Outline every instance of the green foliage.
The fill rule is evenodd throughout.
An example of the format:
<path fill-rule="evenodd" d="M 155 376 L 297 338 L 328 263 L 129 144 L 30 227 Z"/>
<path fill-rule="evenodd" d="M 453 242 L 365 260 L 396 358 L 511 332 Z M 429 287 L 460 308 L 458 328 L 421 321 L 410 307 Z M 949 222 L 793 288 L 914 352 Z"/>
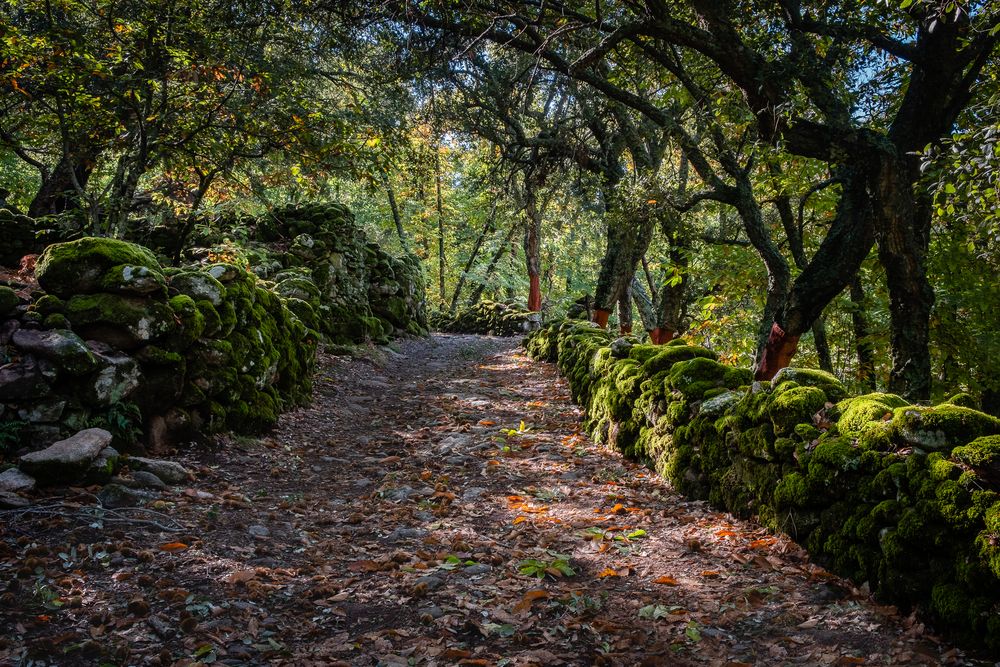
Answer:
<path fill-rule="evenodd" d="M 89 428 L 102 428 L 112 434 L 114 443 L 120 446 L 128 447 L 137 443 L 143 432 L 143 423 L 140 409 L 136 404 L 128 401 L 116 401 L 109 406 L 105 413 L 91 417 L 85 425 Z"/>

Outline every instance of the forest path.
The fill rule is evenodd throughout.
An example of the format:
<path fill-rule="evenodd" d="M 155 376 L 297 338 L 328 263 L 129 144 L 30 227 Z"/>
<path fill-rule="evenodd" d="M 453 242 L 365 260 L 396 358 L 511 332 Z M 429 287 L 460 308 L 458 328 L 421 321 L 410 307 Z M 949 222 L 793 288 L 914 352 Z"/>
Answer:
<path fill-rule="evenodd" d="M 729 665 L 970 664 L 962 653 L 928 635 L 914 619 L 868 601 L 862 592 L 813 564 L 795 543 L 677 495 L 650 471 L 594 444 L 579 431 L 581 415 L 554 366 L 530 361 L 511 339 L 439 335 L 399 343 L 399 352 L 378 351 L 368 359 L 321 355 L 312 407 L 285 414 L 275 432 L 262 439 L 228 438 L 180 459 L 197 473 L 193 488 L 164 493 L 160 506 L 182 529 L 173 534 L 138 526 L 117 534 L 58 524 L 32 537 L 41 544 L 109 542 L 105 561 L 83 558 L 75 570 L 86 593 L 44 622 L 23 614 L 15 629 L 24 641 L 6 645 L 8 658 L 30 645 L 33 654 L 59 664 L 94 664 L 95 655 L 117 664 L 186 665 L 198 660 L 219 664 L 354 665 Z"/>

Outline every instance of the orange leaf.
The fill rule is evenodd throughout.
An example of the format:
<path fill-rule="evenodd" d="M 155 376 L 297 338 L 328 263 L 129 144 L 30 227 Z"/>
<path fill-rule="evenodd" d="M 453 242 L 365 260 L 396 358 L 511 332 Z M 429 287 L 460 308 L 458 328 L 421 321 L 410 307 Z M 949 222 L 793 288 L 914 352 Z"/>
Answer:
<path fill-rule="evenodd" d="M 612 577 L 619 576 L 619 573 L 615 570 L 609 567 L 601 571 L 597 576 L 599 578 Z"/>
<path fill-rule="evenodd" d="M 756 549 L 768 547 L 772 545 L 776 542 L 775 538 L 769 537 L 755 540 L 750 543 L 748 547 Z"/>
<path fill-rule="evenodd" d="M 187 549 L 188 545 L 184 543 L 180 542 L 173 542 L 169 543 L 163 544 L 159 547 L 163 551 L 172 552 L 181 551 Z"/>
<path fill-rule="evenodd" d="M 738 534 L 734 531 L 726 529 L 723 529 L 716 532 L 715 535 L 722 538 L 733 537 Z"/>
<path fill-rule="evenodd" d="M 450 501 L 454 500 L 458 497 L 455 493 L 443 491 L 438 491 L 431 496 L 434 498 L 442 498 Z"/>
<path fill-rule="evenodd" d="M 678 585 L 678 581 L 674 577 L 667 575 L 663 575 L 654 580 L 654 583 L 659 584 L 665 585 L 674 586 Z"/>
<path fill-rule="evenodd" d="M 525 592 L 521 600 L 514 608 L 515 611 L 525 611 L 530 610 L 532 603 L 538 599 L 549 598 L 549 592 L 543 589 L 534 589 Z"/>
<path fill-rule="evenodd" d="M 620 503 L 616 503 L 611 510 L 611 514 L 620 514 L 626 512 L 624 505 Z"/>
<path fill-rule="evenodd" d="M 500 462 L 496 460 L 489 460 L 486 465 L 492 466 L 496 466 L 500 465 Z"/>
<path fill-rule="evenodd" d="M 347 569 L 353 572 L 371 572 L 379 570 L 379 566 L 376 562 L 369 560 L 359 560 L 348 564 Z"/>
<path fill-rule="evenodd" d="M 518 516 L 513 520 L 513 524 L 516 525 L 521 523 L 527 521 L 527 517 L 523 516 Z"/>
<path fill-rule="evenodd" d="M 490 426 L 497 425 L 495 421 L 483 419 L 485 420 L 479 420 L 478 425 L 483 426 Z"/>
<path fill-rule="evenodd" d="M 256 574 L 256 570 L 240 570 L 231 573 L 224 578 L 226 583 L 233 584 L 245 583 L 255 578 Z"/>
<path fill-rule="evenodd" d="M 711 578 L 718 577 L 721 573 L 718 571 L 706 570 L 701 572 L 701 577 Z"/>

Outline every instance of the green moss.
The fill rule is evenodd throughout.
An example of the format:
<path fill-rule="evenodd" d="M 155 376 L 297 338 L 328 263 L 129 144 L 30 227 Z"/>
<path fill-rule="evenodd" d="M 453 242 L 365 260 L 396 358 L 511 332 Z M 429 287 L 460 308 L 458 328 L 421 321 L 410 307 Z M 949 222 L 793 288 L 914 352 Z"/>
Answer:
<path fill-rule="evenodd" d="M 782 383 L 788 381 L 794 382 L 801 386 L 809 386 L 821 389 L 832 402 L 838 402 L 847 396 L 847 389 L 840 380 L 830 373 L 819 370 L 787 367 L 779 371 L 772 380 L 772 386 L 776 387 Z"/>
<path fill-rule="evenodd" d="M 809 485 L 806 478 L 802 474 L 795 472 L 781 478 L 775 487 L 774 494 L 774 501 L 777 508 L 781 509 L 793 507 L 806 507 L 810 502 L 810 495 Z"/>
<path fill-rule="evenodd" d="M 896 437 L 904 443 L 929 451 L 943 450 L 948 451 L 958 446 L 964 445 L 980 437 L 1000 434 L 1000 419 L 975 410 L 954 405 L 943 404 L 932 407 L 907 407 L 897 408 L 894 412 L 893 424 Z"/>
<path fill-rule="evenodd" d="M 166 279 L 160 271 L 146 266 L 137 266 L 126 264 L 121 264 L 109 268 L 102 277 L 100 286 L 103 291 L 126 294 L 146 295 L 156 293 L 165 294 L 166 288 Z"/>
<path fill-rule="evenodd" d="M 148 268 L 160 273 L 161 268 L 153 253 L 139 245 L 118 240 L 105 238 L 86 237 L 78 240 L 50 245 L 42 253 L 36 266 L 35 275 L 41 287 L 51 294 L 64 298 L 77 294 L 89 293 L 100 289 L 106 272 L 113 267 L 124 265 Z"/>
<path fill-rule="evenodd" d="M 649 376 L 661 371 L 669 370 L 675 364 L 682 361 L 687 361 L 698 357 L 717 360 L 718 356 L 715 352 L 699 346 L 686 345 L 666 346 L 645 345 L 637 346 L 649 351 L 651 355 L 639 361 L 644 362 L 644 369 Z"/>
<path fill-rule="evenodd" d="M 776 391 L 767 408 L 767 413 L 777 433 L 790 433 L 799 423 L 812 424 L 814 415 L 822 409 L 827 401 L 827 396 L 821 389 L 811 386 L 801 386 L 782 391 Z"/>
<path fill-rule="evenodd" d="M 953 459 L 973 469 L 989 478 L 1000 480 L 1000 436 L 986 436 L 974 440 L 967 445 L 954 449 L 951 454 Z"/>
<path fill-rule="evenodd" d="M 717 387 L 724 387 L 735 388 L 733 369 L 706 357 L 695 357 L 688 360 L 675 363 L 671 368 L 667 377 L 667 384 L 671 389 L 680 393 L 690 400 L 701 400 L 706 392 Z"/>
<path fill-rule="evenodd" d="M 203 335 L 207 337 L 215 336 L 221 333 L 223 327 L 221 317 L 212 302 L 206 299 L 196 301 L 196 306 L 204 321 L 204 326 Z"/>
<path fill-rule="evenodd" d="M 909 405 L 905 400 L 895 394 L 879 393 L 872 393 L 843 400 L 837 404 L 836 409 L 840 416 L 837 425 L 840 432 L 845 435 L 857 436 L 868 423 L 891 419 L 894 409 Z"/>
<path fill-rule="evenodd" d="M 954 394 L 943 402 L 945 404 L 955 405 L 972 409 L 979 410 L 979 405 L 975 398 L 971 394 L 962 392 Z"/>
<path fill-rule="evenodd" d="M 181 327 L 173 342 L 182 348 L 186 347 L 202 336 L 205 328 L 205 319 L 194 300 L 188 295 L 181 294 L 171 298 L 168 303 Z"/>
<path fill-rule="evenodd" d="M 78 295 L 68 299 L 66 306 L 66 316 L 83 337 L 90 337 L 124 349 L 129 349 L 174 333 L 177 329 L 173 312 L 166 304 L 136 297 L 101 293 L 89 295 Z"/>
<path fill-rule="evenodd" d="M 6 317 L 13 313 L 20 303 L 20 298 L 14 290 L 6 286 L 0 286 L 0 317 Z"/>
<path fill-rule="evenodd" d="M 61 299 L 53 295 L 46 294 L 37 299 L 31 308 L 44 316 L 56 313 L 63 313 L 65 309 L 65 302 Z"/>

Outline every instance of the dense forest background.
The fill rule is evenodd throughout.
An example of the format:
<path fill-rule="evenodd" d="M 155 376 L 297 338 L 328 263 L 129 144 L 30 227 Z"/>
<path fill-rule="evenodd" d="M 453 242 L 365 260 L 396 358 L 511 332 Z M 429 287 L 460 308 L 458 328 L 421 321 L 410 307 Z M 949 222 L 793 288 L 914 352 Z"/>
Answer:
<path fill-rule="evenodd" d="M 832 370 L 855 390 L 888 389 L 920 400 L 969 391 L 987 411 L 1000 412 L 1000 214 L 1000 86 L 997 48 L 1000 8 L 989 2 L 887 0 L 880 2 L 485 2 L 282 2 L 278 0 L 4 0 L 0 25 L 0 206 L 47 221 L 65 238 L 92 233 L 146 242 L 168 239 L 178 254 L 200 245 L 244 260 L 240 244 L 255 232 L 245 221 L 289 202 L 343 201 L 381 245 L 421 258 L 431 308 L 450 313 L 483 299 L 509 300 L 556 317 L 586 294 L 594 320 L 663 342 L 679 335 L 719 351 L 723 359 L 768 377 L 788 362 Z"/>

